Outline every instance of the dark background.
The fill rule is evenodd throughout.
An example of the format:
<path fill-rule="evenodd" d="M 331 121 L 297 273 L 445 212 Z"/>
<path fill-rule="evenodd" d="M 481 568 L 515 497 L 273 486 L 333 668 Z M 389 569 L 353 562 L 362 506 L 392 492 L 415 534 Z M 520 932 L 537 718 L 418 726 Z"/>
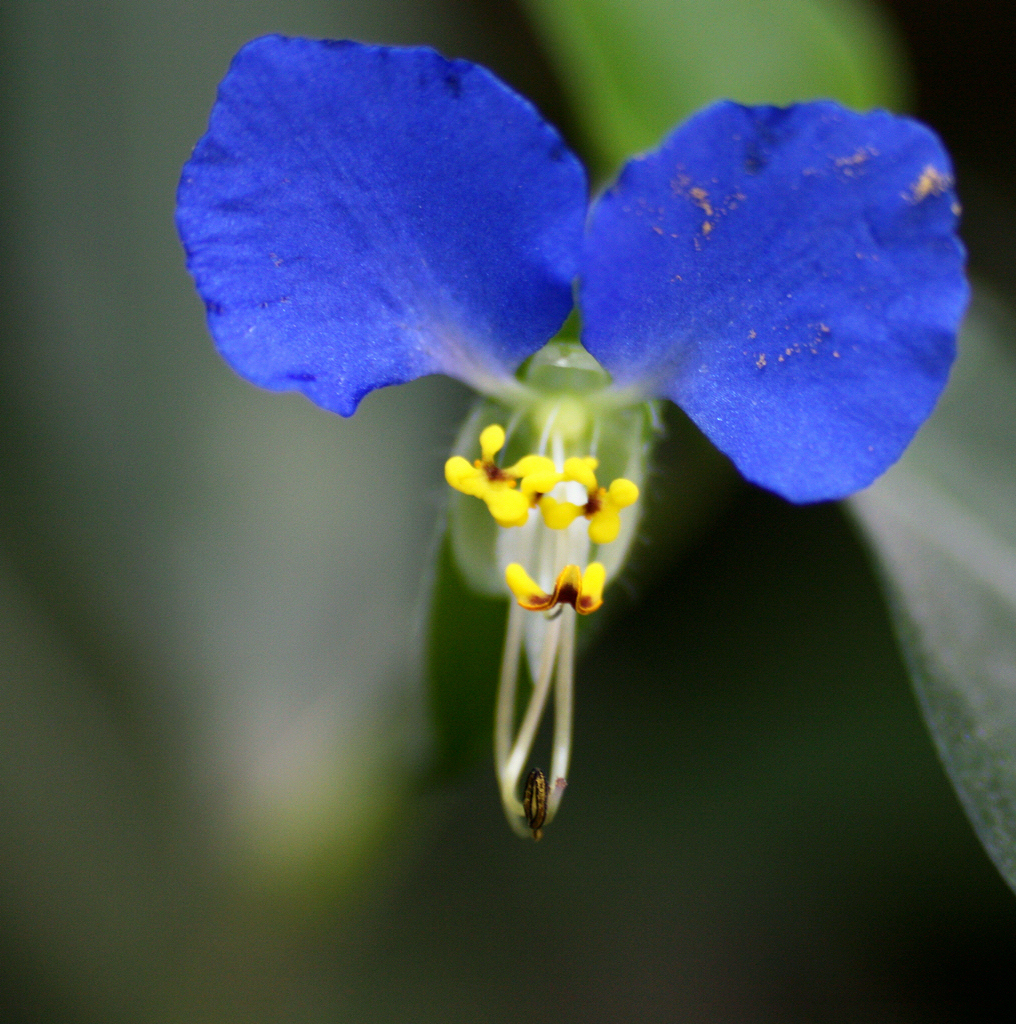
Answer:
<path fill-rule="evenodd" d="M 51 46 L 37 25 L 26 52 L 25 7 L 0 11 L 5 68 L 3 217 L 2 552 L 13 601 L 2 639 L 12 649 L 35 630 L 40 644 L 3 667 L 29 680 L 5 705 L 3 816 L 12 823 L 0 845 L 0 1018 L 12 1021 L 313 1020 L 334 1021 L 1000 1021 L 1015 1014 L 1016 900 L 981 850 L 939 765 L 901 664 L 877 582 L 856 532 L 839 506 L 796 508 L 740 484 L 693 544 L 636 574 L 580 666 L 574 768 L 566 808 L 540 846 L 519 844 L 503 825 L 490 766 L 481 763 L 446 785 L 410 785 L 378 834 L 339 872 L 326 857 L 309 880 L 251 883 L 213 841 L 215 803 L 193 797 L 183 771 L 187 693 L 173 688 L 178 656 L 163 650 L 160 598 L 143 571 L 124 577 L 122 539 L 147 528 L 146 494 L 171 515 L 188 448 L 165 425 L 188 417 L 187 383 L 163 394 L 148 387 L 192 364 L 226 376 L 200 338 L 199 313 L 175 254 L 149 272 L 133 237 L 166 232 L 168 207 L 131 215 L 104 202 L 134 188 L 117 148 L 144 97 L 123 97 L 117 45 L 126 7 L 53 5 Z M 917 115 L 940 131 L 956 161 L 972 270 L 1005 299 L 1016 291 L 1014 14 L 1005 3 L 893 2 L 887 6 L 911 57 Z M 538 39 L 514 3 L 451 2 L 439 46 L 487 64 L 525 93 L 578 145 L 575 121 Z M 163 286 L 196 341 L 179 359 L 156 344 L 88 362 L 73 348 L 74 316 L 143 333 Z M 39 277 L 35 237 L 60 237 L 62 207 L 46 205 L 73 180 L 82 181 L 80 246 L 62 255 L 85 274 Z M 106 441 L 93 463 L 59 439 L 78 421 L 60 413 L 107 376 L 124 387 L 94 436 Z M 425 384 L 404 401 L 440 411 L 423 439 L 435 468 L 469 399 L 455 384 Z M 163 87 L 192 107 L 210 101 L 209 85 L 177 71 Z M 182 4 L 187 30 L 214 43 L 218 26 Z M 25 176 L 66 161 L 74 173 L 40 183 Z M 118 752 L 112 774 L 87 759 L 105 744 Z M 47 650 L 76 668 L 51 686 Z M 385 396 L 362 416 L 381 438 Z M 123 530 L 92 544 L 108 517 L 124 516 Z M 422 31 L 393 21 L 389 39 L 408 42 Z M 182 117 L 149 130 L 193 137 Z M 39 728 L 21 704 L 36 692 Z M 89 120 L 62 113 L 84 102 Z M 121 606 L 140 608 L 128 629 Z M 135 569 L 150 556 L 139 538 Z M 47 374 L 66 357 L 66 376 Z"/>

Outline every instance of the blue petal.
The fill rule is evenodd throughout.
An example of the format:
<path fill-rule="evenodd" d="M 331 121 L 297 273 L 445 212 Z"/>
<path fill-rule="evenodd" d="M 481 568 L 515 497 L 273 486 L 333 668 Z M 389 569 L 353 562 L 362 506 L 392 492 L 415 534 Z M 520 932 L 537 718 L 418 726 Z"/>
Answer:
<path fill-rule="evenodd" d="M 271 390 L 297 389 L 325 408 L 349 415 L 367 391 L 438 371 L 481 387 L 493 387 L 557 331 L 570 309 L 586 209 L 585 172 L 531 105 L 482 68 L 423 49 L 397 49 L 272 36 L 255 40 L 240 50 L 220 88 L 208 129 L 182 173 L 177 219 L 191 271 L 208 310 L 209 327 L 223 355 L 241 375 Z"/>
<path fill-rule="evenodd" d="M 935 404 L 954 358 L 956 330 L 967 301 L 963 249 L 954 234 L 958 212 L 948 157 L 933 133 L 911 120 L 879 111 L 861 116 L 824 101 L 782 109 L 717 103 L 678 128 L 656 152 L 632 161 L 594 209 L 582 275 L 585 344 L 621 384 L 638 385 L 676 401 L 746 477 L 797 502 L 839 498 L 864 487 L 896 460 Z"/>

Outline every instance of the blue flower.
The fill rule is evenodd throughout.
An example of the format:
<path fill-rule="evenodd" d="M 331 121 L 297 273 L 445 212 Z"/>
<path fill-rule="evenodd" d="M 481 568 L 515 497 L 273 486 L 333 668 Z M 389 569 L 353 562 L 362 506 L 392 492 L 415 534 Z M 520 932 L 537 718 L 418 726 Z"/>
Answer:
<path fill-rule="evenodd" d="M 949 158 L 927 127 L 882 111 L 859 115 L 826 101 L 781 108 L 716 103 L 675 130 L 655 152 L 633 159 L 589 210 L 583 167 L 531 105 L 482 68 L 432 51 L 272 37 L 255 40 L 237 54 L 179 186 L 178 226 L 218 349 L 240 375 L 270 390 L 298 390 L 324 408 L 349 416 L 369 391 L 437 372 L 459 378 L 493 400 L 473 415 L 462 450 L 480 448 L 481 459 L 450 458 L 445 477 L 461 493 L 482 499 L 510 542 L 485 534 L 489 562 L 503 569 L 496 587 L 514 593 L 501 676 L 495 755 L 505 808 L 516 827 L 523 815 L 536 838 L 559 804 L 568 767 L 574 614 L 594 611 L 624 555 L 587 557 L 631 532 L 645 443 L 646 401 L 674 400 L 747 478 L 798 503 L 843 497 L 867 485 L 897 459 L 930 412 L 946 382 L 968 293 Z M 533 774 L 521 803 L 516 790 L 556 670 L 557 711 L 550 784 Z M 577 279 L 584 352 L 557 348 L 520 378 L 516 371 L 556 335 L 572 310 Z M 521 650 L 530 655 L 534 692 L 516 735 L 515 688 Z M 599 485 L 605 469 L 617 474 L 608 487 Z"/>
<path fill-rule="evenodd" d="M 587 216 L 587 187 L 582 167 L 533 107 L 481 67 L 422 50 L 270 37 L 255 40 L 239 51 L 220 89 L 209 127 L 185 168 L 179 191 L 178 224 L 213 336 L 226 359 L 243 377 L 272 390 L 298 389 L 324 408 L 349 416 L 367 392 L 438 371 L 498 394 L 521 363 L 556 333 L 572 307 L 572 281 L 579 277 L 584 344 L 620 385 L 675 400 L 747 478 L 798 502 L 842 497 L 867 485 L 896 459 L 932 409 L 945 383 L 967 294 L 949 159 L 933 133 L 911 120 L 880 112 L 858 115 L 826 101 L 779 109 L 716 103 L 674 131 L 656 152 L 632 160 Z"/>

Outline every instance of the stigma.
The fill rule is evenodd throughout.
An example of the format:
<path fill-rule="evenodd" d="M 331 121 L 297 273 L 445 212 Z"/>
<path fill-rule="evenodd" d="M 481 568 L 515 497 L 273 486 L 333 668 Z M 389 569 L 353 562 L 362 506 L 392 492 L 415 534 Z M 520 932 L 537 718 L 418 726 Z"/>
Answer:
<path fill-rule="evenodd" d="M 502 533 L 497 545 L 506 593 L 511 596 L 499 681 L 495 723 L 495 763 L 505 816 L 519 836 L 542 837 L 544 827 L 553 820 L 566 787 L 571 748 L 576 615 L 588 616 L 602 607 L 609 574 L 600 550 L 617 539 L 622 530 L 622 513 L 639 499 L 638 485 L 625 477 L 615 477 L 606 488 L 598 480 L 599 461 L 595 449 L 599 436 L 594 423 L 589 431 L 573 429 L 575 416 L 559 421 L 552 410 L 541 417 L 537 451 L 528 451 L 512 441 L 513 425 L 488 424 L 479 434 L 480 458 L 470 461 L 459 454 L 445 462 L 445 481 L 458 492 L 481 500 Z M 549 774 L 535 768 L 525 774 L 550 693 L 554 693 L 554 723 Z M 527 655 L 531 688 L 521 718 L 517 712 L 522 652 Z M 514 463 L 501 458 L 505 448 L 516 450 Z M 528 780 L 521 800 L 519 790 L 522 778 Z"/>

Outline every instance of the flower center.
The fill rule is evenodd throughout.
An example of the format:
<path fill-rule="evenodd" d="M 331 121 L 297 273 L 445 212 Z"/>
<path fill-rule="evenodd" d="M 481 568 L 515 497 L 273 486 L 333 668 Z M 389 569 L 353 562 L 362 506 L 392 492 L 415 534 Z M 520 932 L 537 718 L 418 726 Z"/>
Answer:
<path fill-rule="evenodd" d="M 564 792 L 570 758 L 576 614 L 588 615 L 601 607 L 608 574 L 602 561 L 588 561 L 590 546 L 611 544 L 621 532 L 621 511 L 638 500 L 638 485 L 621 476 L 606 487 L 600 486 L 596 474 L 600 461 L 592 454 L 568 454 L 587 438 L 588 418 L 579 402 L 563 398 L 556 408 L 540 409 L 534 417 L 541 425 L 538 450 L 504 466 L 497 461 L 509 438 L 501 424 L 488 424 L 479 435 L 481 457 L 470 462 L 462 456 L 453 456 L 445 464 L 445 479 L 456 491 L 482 500 L 503 533 L 496 545 L 507 561 L 504 580 L 515 601 L 510 608 L 499 682 L 495 728 L 495 760 L 503 806 L 509 821 L 518 833 L 540 839 L 543 827 L 553 820 Z M 549 785 L 539 768 L 530 773 L 524 800 L 519 800 L 518 789 L 552 687 L 556 696 Z M 522 649 L 528 654 L 532 689 L 524 714 L 516 727 L 516 708 Z M 534 803 L 534 778 L 541 779 L 540 798 Z"/>

